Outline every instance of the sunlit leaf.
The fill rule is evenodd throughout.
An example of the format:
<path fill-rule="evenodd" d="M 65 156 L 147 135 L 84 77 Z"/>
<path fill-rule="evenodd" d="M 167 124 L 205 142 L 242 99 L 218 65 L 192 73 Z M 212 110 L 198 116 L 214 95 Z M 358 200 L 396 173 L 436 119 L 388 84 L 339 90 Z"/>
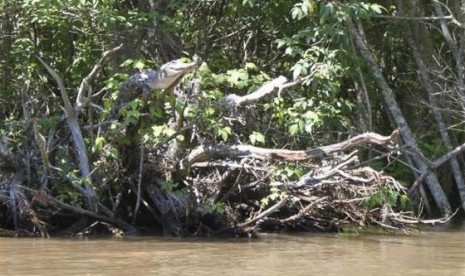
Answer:
<path fill-rule="evenodd" d="M 381 6 L 376 4 L 372 4 L 371 6 L 371 10 L 375 12 L 377 14 L 381 14 L 382 12 L 383 7 Z"/>
<path fill-rule="evenodd" d="M 137 69 L 141 69 L 140 70 L 145 68 L 145 63 L 141 60 L 137 60 L 132 64 L 133 68 Z"/>
<path fill-rule="evenodd" d="M 302 70 L 302 66 L 300 64 L 296 64 L 293 68 L 293 79 L 295 80 L 299 77 Z"/>
<path fill-rule="evenodd" d="M 249 139 L 252 144 L 255 145 L 257 143 L 265 144 L 265 137 L 262 133 L 254 131 L 249 135 Z"/>
<path fill-rule="evenodd" d="M 299 125 L 297 124 L 293 124 L 289 127 L 288 131 L 290 135 L 295 135 L 299 133 Z"/>

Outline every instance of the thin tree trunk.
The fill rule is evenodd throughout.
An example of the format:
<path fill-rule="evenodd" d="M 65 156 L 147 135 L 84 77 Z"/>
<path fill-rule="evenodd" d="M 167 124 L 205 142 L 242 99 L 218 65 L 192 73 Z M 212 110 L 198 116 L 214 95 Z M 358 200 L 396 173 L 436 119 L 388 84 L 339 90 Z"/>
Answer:
<path fill-rule="evenodd" d="M 445 40 L 455 59 L 457 88 L 459 89 L 460 95 L 464 95 L 465 91 L 464 71 L 463 58 L 463 49 L 461 49 L 460 44 L 456 41 L 451 33 L 446 20 L 443 19 L 438 22 L 440 22 L 441 30 Z M 433 5 L 436 15 L 443 18 L 445 16 L 440 3 L 437 1 L 433 1 Z M 463 98 L 461 102 L 464 109 L 465 109 L 465 103 Z"/>
<path fill-rule="evenodd" d="M 438 106 L 437 100 L 434 95 L 435 93 L 430 77 L 427 71 L 427 68 L 418 51 L 412 38 L 409 38 L 408 41 L 409 44 L 419 69 L 419 74 L 425 88 L 427 92 L 429 101 L 431 107 L 431 111 L 433 115 L 440 133 L 442 141 L 449 152 L 453 150 L 453 146 L 447 130 L 447 126 L 444 122 L 442 114 Z M 462 207 L 465 211 L 465 183 L 460 167 L 458 160 L 455 157 L 450 159 L 450 164 L 459 193 L 462 203 Z"/>
<path fill-rule="evenodd" d="M 423 49 L 431 49 L 427 46 L 432 44 L 426 41 L 427 38 L 425 34 L 421 35 L 422 42 L 415 41 L 409 28 L 406 28 L 406 38 L 414 58 L 418 67 L 418 73 L 427 93 L 430 107 L 440 133 L 442 141 L 449 152 L 454 148 L 448 132 L 447 127 L 444 121 L 442 112 L 439 108 L 439 104 L 435 95 L 435 90 L 428 69 L 432 64 L 427 65 L 417 45 L 423 45 Z M 462 204 L 462 207 L 465 211 L 465 181 L 462 175 L 459 163 L 456 157 L 452 157 L 449 161 L 451 168 L 459 193 Z M 398 2 L 399 14 L 402 15 L 404 13 L 401 1 Z"/>
<path fill-rule="evenodd" d="M 371 105 L 369 96 L 365 81 L 362 73 L 359 67 L 357 66 L 356 70 L 359 77 L 359 82 L 355 81 L 356 88 L 357 92 L 357 102 L 359 113 L 360 127 L 363 132 L 371 132 L 373 129 L 372 119 L 373 117 Z"/>
<path fill-rule="evenodd" d="M 358 31 L 350 20 L 347 21 L 349 30 L 360 53 L 366 62 L 378 85 L 379 89 L 387 110 L 390 114 L 394 124 L 401 129 L 401 137 L 403 141 L 414 153 L 411 157 L 415 166 L 419 171 L 421 173 L 429 169 L 424 159 L 421 158 L 421 152 L 416 143 L 416 141 L 399 107 L 392 90 L 389 86 L 367 45 L 363 32 Z M 446 216 L 451 214 L 451 207 L 446 196 L 439 183 L 435 174 L 431 172 L 425 179 L 425 181 L 442 216 Z"/>
<path fill-rule="evenodd" d="M 55 71 L 42 60 L 43 59 L 38 58 L 39 60 L 49 73 L 55 80 L 59 87 L 64 105 L 64 109 L 68 126 L 71 132 L 71 136 L 73 141 L 78 159 L 83 183 L 82 184 L 83 195 L 86 199 L 87 204 L 90 211 L 97 212 L 98 208 L 98 203 L 97 196 L 92 183 L 91 174 L 87 152 L 83 136 L 75 113 L 70 101 L 62 80 Z"/>

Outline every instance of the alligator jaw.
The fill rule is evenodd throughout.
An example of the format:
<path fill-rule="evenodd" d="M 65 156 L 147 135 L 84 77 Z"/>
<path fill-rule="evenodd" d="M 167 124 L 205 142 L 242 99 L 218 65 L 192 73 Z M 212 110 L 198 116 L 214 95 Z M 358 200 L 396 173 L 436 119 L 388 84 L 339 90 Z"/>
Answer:
<path fill-rule="evenodd" d="M 185 74 L 197 68 L 201 64 L 202 60 L 196 55 L 193 56 L 193 62 L 189 63 L 183 63 L 180 59 L 169 62 L 161 66 L 159 71 L 156 72 L 154 77 L 148 76 L 149 80 L 148 86 L 152 89 L 165 89 L 170 88 L 177 83 L 180 78 Z"/>
<path fill-rule="evenodd" d="M 185 63 L 180 60 L 181 59 L 171 61 L 161 66 L 160 71 L 165 71 L 167 77 L 172 77 L 180 75 L 188 72 L 198 67 L 202 61 L 201 60 L 197 55 L 194 55 L 193 60 L 193 62 L 189 63 Z"/>

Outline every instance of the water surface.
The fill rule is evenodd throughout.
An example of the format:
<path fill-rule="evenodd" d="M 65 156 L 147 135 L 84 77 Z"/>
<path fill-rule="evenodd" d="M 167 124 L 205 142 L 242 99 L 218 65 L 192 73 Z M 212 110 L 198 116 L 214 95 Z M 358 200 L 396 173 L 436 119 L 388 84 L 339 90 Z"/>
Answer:
<path fill-rule="evenodd" d="M 143 238 L 105 239 L 50 239 L 0 238 L 0 275 L 183 275 L 342 275 L 346 276 L 377 275 L 423 275 L 465 275 L 465 227 L 424 232 L 409 237 L 397 235 L 328 235 L 300 234 L 296 235 L 278 234 L 265 235 L 258 239 L 231 239 L 221 240 L 203 239 Z"/>

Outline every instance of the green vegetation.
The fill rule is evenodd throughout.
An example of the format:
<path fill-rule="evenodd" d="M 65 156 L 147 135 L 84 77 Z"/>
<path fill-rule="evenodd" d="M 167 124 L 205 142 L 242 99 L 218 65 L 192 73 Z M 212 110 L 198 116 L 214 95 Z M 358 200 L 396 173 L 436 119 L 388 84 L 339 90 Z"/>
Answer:
<path fill-rule="evenodd" d="M 376 224 L 402 228 L 399 216 L 416 211 L 420 204 L 426 206 L 427 216 L 450 216 L 454 209 L 465 206 L 465 181 L 461 173 L 465 165 L 460 146 L 463 142 L 463 124 L 465 80 L 461 31 L 465 22 L 461 1 L 365 1 L 273 1 L 239 0 L 226 1 L 110 0 L 75 1 L 3 0 L 0 6 L 0 79 L 0 227 L 37 235 L 69 229 L 73 233 L 81 231 L 82 217 L 106 222 L 127 232 L 138 231 L 138 225 L 176 235 L 233 233 L 238 235 L 280 229 L 327 231 L 342 229 L 348 224 L 359 226 Z M 173 93 L 156 89 L 124 104 L 113 119 L 112 112 L 125 81 L 137 72 L 158 67 L 174 59 L 190 62 L 195 53 L 203 59 L 203 64 L 180 79 Z M 388 139 L 375 134 L 361 141 L 348 139 L 367 132 L 389 135 L 397 129 Z M 350 141 L 350 147 L 333 149 L 327 147 L 345 141 Z M 373 171 L 370 167 L 382 170 L 396 178 Z M 357 146 L 360 151 L 350 153 Z"/>

